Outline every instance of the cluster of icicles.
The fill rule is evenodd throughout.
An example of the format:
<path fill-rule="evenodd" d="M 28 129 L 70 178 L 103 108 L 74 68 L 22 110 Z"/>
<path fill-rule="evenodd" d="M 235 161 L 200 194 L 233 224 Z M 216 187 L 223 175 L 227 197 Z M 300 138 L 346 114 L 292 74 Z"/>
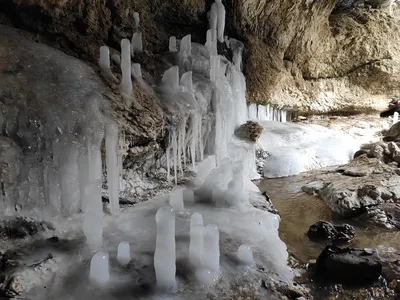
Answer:
<path fill-rule="evenodd" d="M 207 33 L 206 44 L 202 45 L 190 42 L 192 36 L 188 35 L 181 39 L 178 51 L 176 37 L 171 37 L 169 43 L 169 51 L 174 54 L 176 64 L 164 72 L 160 85 L 156 89 L 163 101 L 182 112 L 183 117 L 177 119 L 175 126 L 169 131 L 169 146 L 166 152 L 168 176 L 172 167 L 176 183 L 178 171 L 182 172 L 189 161 L 195 171 L 197 161 L 204 159 L 205 154 L 214 154 L 215 166 L 221 165 L 221 170 L 205 180 L 205 186 L 200 187 L 197 192 L 211 198 L 218 197 L 229 202 L 235 199 L 240 203 L 240 197 L 244 196 L 243 167 L 230 182 L 224 182 L 231 177 L 226 174 L 228 168 L 223 164 L 224 158 L 228 156 L 228 145 L 235 129 L 246 121 L 248 116 L 245 95 L 245 79 L 241 71 L 241 60 L 243 44 L 237 40 L 224 37 L 225 9 L 220 0 L 211 5 L 210 20 L 210 29 Z M 194 197 L 193 191 L 178 189 L 170 195 L 170 207 L 161 207 L 156 214 L 157 232 L 156 247 L 154 262 L 158 287 L 175 286 L 175 212 L 183 209 L 183 195 Z M 195 268 L 200 281 L 209 285 L 218 277 L 219 267 L 219 232 L 217 226 L 212 224 L 204 226 L 201 214 L 193 213 L 190 223 L 190 243 L 189 260 Z M 139 15 L 135 13 L 135 30 L 131 42 L 127 39 L 121 40 L 121 57 L 115 54 L 111 58 L 115 63 L 120 64 L 122 73 L 120 87 L 123 97 L 132 97 L 132 75 L 142 88 L 148 88 L 142 78 L 140 64 L 131 64 L 131 58 L 142 50 L 142 37 L 139 28 Z M 85 234 L 89 243 L 99 248 L 102 242 L 102 219 L 101 208 L 93 202 L 91 211 L 85 214 Z M 92 258 L 89 278 L 98 283 L 106 283 L 109 279 L 108 253 L 98 251 Z M 104 76 L 113 81 L 118 82 L 110 67 L 110 55 L 108 47 L 101 46 L 99 65 Z M 217 39 L 230 47 L 233 53 L 233 64 L 217 54 Z M 127 264 L 130 259 L 129 244 L 124 242 L 118 246 L 117 258 L 120 264 Z M 242 245 L 238 251 L 238 260 L 250 265 L 253 261 L 250 246 Z M 212 96 L 201 90 L 203 83 L 212 87 Z M 114 187 L 113 179 L 108 175 L 109 187 Z M 211 188 L 218 180 L 217 189 Z M 211 105 L 213 112 L 210 117 L 209 109 Z M 195 55 L 191 52 L 195 46 Z M 193 79 L 196 75 L 195 85 Z"/>
<path fill-rule="evenodd" d="M 285 123 L 285 122 L 289 121 L 290 115 L 288 111 L 284 109 L 276 108 L 268 104 L 267 106 L 262 105 L 250 104 L 248 107 L 248 120 L 267 121 L 274 121 L 281 122 Z"/>
<path fill-rule="evenodd" d="M 156 244 L 154 258 L 154 266 L 158 288 L 167 289 L 176 289 L 176 264 L 175 219 L 176 215 L 184 216 L 186 212 L 184 202 L 193 203 L 196 199 L 212 199 L 212 202 L 225 202 L 230 206 L 237 207 L 239 203 L 247 200 L 243 177 L 243 164 L 232 165 L 225 159 L 221 166 L 212 170 L 199 188 L 193 190 L 181 187 L 174 188 L 169 197 L 169 206 L 165 206 L 158 209 L 155 217 L 157 228 Z M 189 234 L 190 239 L 188 259 L 193 269 L 197 282 L 205 286 L 212 286 L 221 275 L 220 266 L 219 231 L 217 225 L 211 224 L 204 226 L 202 214 L 195 212 L 191 216 Z M 94 284 L 105 285 L 110 280 L 109 263 L 109 257 L 108 252 L 96 252 L 91 261 L 89 277 Z M 243 244 L 238 249 L 236 254 L 238 262 L 242 265 L 254 265 L 253 253 L 250 246 Z M 119 244 L 117 251 L 117 260 L 121 266 L 128 265 L 132 257 L 129 243 L 124 241 Z M 215 157 L 211 156 L 205 160 L 203 165 L 208 169 L 215 167 Z M 228 185 L 229 189 L 225 192 L 213 185 L 215 181 L 223 185 Z M 230 171 L 233 176 L 227 176 Z M 228 179 L 229 182 L 222 183 Z"/>

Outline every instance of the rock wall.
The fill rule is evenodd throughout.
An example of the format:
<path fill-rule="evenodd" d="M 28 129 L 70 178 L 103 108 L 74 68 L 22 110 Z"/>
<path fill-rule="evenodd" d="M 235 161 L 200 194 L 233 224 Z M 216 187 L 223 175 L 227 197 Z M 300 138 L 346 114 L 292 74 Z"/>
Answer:
<path fill-rule="evenodd" d="M 245 61 L 245 70 L 247 77 L 249 102 L 270 103 L 280 106 L 296 106 L 303 111 L 316 112 L 380 110 L 384 107 L 390 97 L 399 95 L 400 44 L 400 12 L 396 9 L 389 15 L 386 1 L 354 1 L 323 0 L 319 1 L 305 0 L 260 0 L 226 0 L 227 18 L 226 34 L 246 42 Z M 207 26 L 207 13 L 212 1 L 208 0 L 161 1 L 123 0 L 80 0 L 70 1 L 48 0 L 1 0 L 0 8 L 0 22 L 37 33 L 36 39 L 90 62 L 96 62 L 100 45 L 105 44 L 118 50 L 120 39 L 131 36 L 134 21 L 133 14 L 137 10 L 140 14 L 146 53 L 136 58 L 145 70 L 146 80 L 153 82 L 158 80 L 163 70 L 159 55 L 167 50 L 169 35 L 175 35 L 179 38 L 188 33 L 192 33 L 192 40 L 203 43 Z"/>

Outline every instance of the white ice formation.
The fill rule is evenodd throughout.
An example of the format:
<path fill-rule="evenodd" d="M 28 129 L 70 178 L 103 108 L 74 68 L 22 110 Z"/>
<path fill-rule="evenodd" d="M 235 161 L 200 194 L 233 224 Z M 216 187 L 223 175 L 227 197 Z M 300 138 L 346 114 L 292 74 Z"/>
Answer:
<path fill-rule="evenodd" d="M 269 156 L 265 159 L 264 168 L 264 177 L 271 178 L 295 175 L 301 172 L 328 166 L 344 164 L 353 158 L 354 153 L 360 148 L 361 142 L 346 134 L 322 126 L 306 124 L 290 123 L 283 123 L 267 121 L 260 122 L 264 129 L 262 134 L 258 142 L 263 151 L 267 152 Z"/>
<path fill-rule="evenodd" d="M 177 43 L 176 38 L 175 36 L 171 36 L 169 40 L 169 50 L 170 52 L 174 52 L 177 51 Z"/>
<path fill-rule="evenodd" d="M 281 122 L 285 123 L 285 122 L 289 121 L 290 114 L 289 113 L 286 109 L 274 107 L 268 104 L 266 106 L 262 105 L 250 104 L 248 107 L 248 120 L 259 121 L 272 121 Z"/>
<path fill-rule="evenodd" d="M 156 218 L 157 230 L 156 247 L 154 257 L 154 266 L 156 275 L 157 285 L 160 288 L 174 288 L 176 285 L 175 272 L 176 274 L 176 264 L 175 241 L 175 213 L 168 207 L 162 207 L 157 211 Z"/>
<path fill-rule="evenodd" d="M 246 265 L 250 265 L 254 264 L 254 263 L 253 253 L 250 246 L 243 244 L 238 248 L 237 255 L 237 257 L 239 262 Z"/>
<path fill-rule="evenodd" d="M 202 266 L 203 243 L 203 232 L 204 228 L 202 215 L 199 213 L 195 213 L 191 215 L 190 224 L 190 235 L 189 256 L 189 260 L 193 267 L 199 270 Z"/>
<path fill-rule="evenodd" d="M 182 188 L 178 186 L 170 193 L 170 202 L 169 202 L 172 208 L 177 212 L 183 211 L 184 207 L 183 194 L 183 188 Z"/>
<path fill-rule="evenodd" d="M 104 252 L 99 252 L 95 253 L 91 260 L 90 265 L 89 277 L 92 282 L 98 285 L 104 285 L 108 282 L 110 278 L 109 267 L 109 257 L 108 253 Z"/>
<path fill-rule="evenodd" d="M 131 259 L 130 246 L 129 242 L 123 241 L 119 243 L 117 250 L 117 259 L 120 264 L 120 265 L 125 266 L 129 263 Z"/>

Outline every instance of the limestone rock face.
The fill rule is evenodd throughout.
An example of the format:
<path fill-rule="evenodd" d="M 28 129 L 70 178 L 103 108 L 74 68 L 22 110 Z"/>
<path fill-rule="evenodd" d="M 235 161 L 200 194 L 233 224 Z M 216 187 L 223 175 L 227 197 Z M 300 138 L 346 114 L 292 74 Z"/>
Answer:
<path fill-rule="evenodd" d="M 325 0 L 318 1 L 300 0 L 260 0 L 233 0 L 223 2 L 226 8 L 226 35 L 241 39 L 245 44 L 244 63 L 247 79 L 249 102 L 271 103 L 279 105 L 298 106 L 300 110 L 316 112 L 341 111 L 380 110 L 391 97 L 399 94 L 400 68 L 400 11 L 394 8 L 391 16 L 386 1 L 347 1 Z M 161 73 L 160 54 L 168 50 L 168 39 L 171 34 L 180 38 L 190 33 L 193 41 L 203 43 L 208 24 L 207 15 L 211 2 L 203 0 L 165 1 L 123 0 L 94 1 L 22 0 L 3 0 L 0 5 L 0 22 L 38 33 L 34 39 L 59 48 L 66 52 L 92 62 L 97 61 L 99 46 L 106 44 L 118 51 L 121 38 L 131 37 L 134 23 L 133 12 L 139 11 L 146 53 L 137 58 L 145 71 L 158 78 Z"/>

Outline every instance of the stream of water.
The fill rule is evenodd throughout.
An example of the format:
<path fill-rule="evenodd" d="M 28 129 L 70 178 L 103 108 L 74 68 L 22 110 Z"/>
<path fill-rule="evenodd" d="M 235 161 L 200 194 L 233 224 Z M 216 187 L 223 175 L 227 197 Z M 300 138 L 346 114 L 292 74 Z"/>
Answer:
<path fill-rule="evenodd" d="M 356 230 L 356 238 L 347 246 L 354 247 L 377 248 L 382 251 L 390 251 L 390 247 L 400 251 L 400 231 L 390 231 L 386 229 L 373 226 L 367 226 L 352 222 L 348 220 L 339 220 L 335 219 L 330 210 L 320 198 L 307 194 L 301 191 L 302 183 L 297 181 L 295 176 L 282 178 L 263 180 L 259 183 L 260 190 L 267 192 L 276 209 L 278 210 L 281 216 L 281 220 L 279 228 L 279 233 L 280 237 L 286 244 L 290 253 L 303 263 L 305 263 L 312 259 L 316 259 L 325 245 L 310 241 L 306 234 L 310 226 L 319 220 L 323 220 L 338 224 L 345 222 L 354 226 Z"/>

